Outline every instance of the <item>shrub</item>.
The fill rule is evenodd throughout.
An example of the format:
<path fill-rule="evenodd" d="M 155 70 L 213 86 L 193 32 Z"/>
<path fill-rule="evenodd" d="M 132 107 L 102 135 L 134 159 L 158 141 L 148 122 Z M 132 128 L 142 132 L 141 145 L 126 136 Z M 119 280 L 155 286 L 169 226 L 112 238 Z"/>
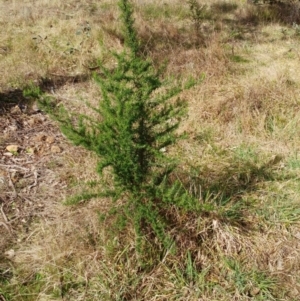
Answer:
<path fill-rule="evenodd" d="M 186 110 L 186 103 L 179 98 L 175 101 L 174 97 L 184 89 L 194 85 L 194 81 L 189 81 L 185 87 L 177 86 L 169 87 L 160 78 L 160 72 L 155 70 L 149 60 L 143 58 L 139 50 L 139 42 L 137 33 L 134 27 L 133 8 L 128 0 L 119 0 L 119 7 L 121 12 L 122 28 L 125 48 L 122 53 L 113 53 L 118 65 L 113 71 L 102 66 L 102 76 L 95 75 L 95 80 L 99 84 L 102 94 L 98 107 L 91 107 L 100 117 L 96 119 L 86 115 L 75 116 L 75 120 L 63 107 L 56 113 L 56 117 L 60 122 L 63 133 L 77 145 L 81 145 L 94 152 L 100 157 L 97 170 L 101 175 L 105 168 L 110 167 L 113 175 L 114 185 L 114 191 L 127 196 L 128 201 L 126 207 L 122 212 L 133 221 L 138 237 L 142 236 L 144 230 L 150 228 L 166 248 L 172 243 L 165 233 L 165 220 L 162 213 L 162 206 L 170 206 L 170 201 L 167 196 L 175 190 L 176 194 L 171 202 L 175 203 L 176 197 L 181 207 L 188 197 L 184 189 L 177 184 L 172 188 L 167 185 L 167 178 L 176 165 L 176 160 L 166 156 L 165 149 L 175 143 L 181 137 L 175 133 Z M 182 196 L 179 201 L 178 195 Z"/>

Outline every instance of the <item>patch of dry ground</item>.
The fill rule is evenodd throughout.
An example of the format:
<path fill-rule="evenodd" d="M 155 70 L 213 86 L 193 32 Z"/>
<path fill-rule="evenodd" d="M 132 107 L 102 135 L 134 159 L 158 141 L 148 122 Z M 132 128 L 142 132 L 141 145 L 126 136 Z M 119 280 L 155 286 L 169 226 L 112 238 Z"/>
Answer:
<path fill-rule="evenodd" d="M 0 113 L 0 205 L 1 212 L 0 221 L 0 237 L 1 271 L 4 271 L 5 257 L 13 257 L 12 250 L 16 243 L 21 243 L 29 239 L 31 226 L 39 221 L 57 218 L 57 211 L 56 202 L 60 202 L 65 199 L 70 183 L 80 181 L 82 177 L 74 175 L 70 166 L 82 163 L 87 155 L 82 149 L 73 147 L 62 135 L 57 125 L 38 109 L 36 105 L 24 98 L 21 91 L 17 90 L 1 94 Z"/>

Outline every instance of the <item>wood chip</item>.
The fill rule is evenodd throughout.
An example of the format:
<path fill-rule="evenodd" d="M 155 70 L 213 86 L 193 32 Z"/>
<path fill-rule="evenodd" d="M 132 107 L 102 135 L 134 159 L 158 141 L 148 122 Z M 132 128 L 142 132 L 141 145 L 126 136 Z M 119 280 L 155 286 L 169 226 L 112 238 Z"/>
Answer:
<path fill-rule="evenodd" d="M 51 152 L 54 153 L 58 153 L 62 152 L 61 148 L 59 146 L 53 145 L 51 148 Z"/>

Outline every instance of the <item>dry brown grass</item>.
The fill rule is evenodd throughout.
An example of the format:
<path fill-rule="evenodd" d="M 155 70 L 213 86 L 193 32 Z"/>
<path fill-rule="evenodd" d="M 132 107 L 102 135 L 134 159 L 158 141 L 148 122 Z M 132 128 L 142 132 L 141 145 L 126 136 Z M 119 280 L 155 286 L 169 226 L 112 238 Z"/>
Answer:
<path fill-rule="evenodd" d="M 181 169 L 176 176 L 205 204 L 214 206 L 212 210 L 200 216 L 190 216 L 170 207 L 170 213 L 175 219 L 173 232 L 178 248 L 177 256 L 169 252 L 157 254 L 149 239 L 146 268 L 141 268 L 139 255 L 135 249 L 135 234 L 130 224 L 119 234 L 113 229 L 114 218 L 99 223 L 99 216 L 110 209 L 110 199 L 98 198 L 72 206 L 61 205 L 61 201 L 86 189 L 86 183 L 98 179 L 95 170 L 96 158 L 82 149 L 72 148 L 61 157 L 54 158 L 50 168 L 65 185 L 58 191 L 41 190 L 46 201 L 45 214 L 39 216 L 26 232 L 19 232 L 19 241 L 7 246 L 16 252 L 9 260 L 3 255 L 0 259 L 10 274 L 5 281 L 0 277 L 0 294 L 8 300 L 188 300 L 192 301 L 267 300 L 297 300 L 300 293 L 299 198 L 300 103 L 299 98 L 300 67 L 299 54 L 300 41 L 295 28 L 282 24 L 282 19 L 270 10 L 257 8 L 240 1 L 198 1 L 209 6 L 212 20 L 205 19 L 201 24 L 201 39 L 195 35 L 193 24 L 188 15 L 188 6 L 180 1 L 136 1 L 136 23 L 145 55 L 158 65 L 167 60 L 165 75 L 183 79 L 192 76 L 200 78 L 205 73 L 204 82 L 181 94 L 188 102 L 188 116 L 179 130 L 188 134 L 188 138 L 170 151 L 181 158 Z M 0 92 L 16 87 L 23 88 L 30 80 L 42 83 L 41 78 L 48 78 L 48 85 L 54 87 L 54 97 L 72 112 L 89 113 L 85 100 L 95 104 L 100 97 L 98 88 L 91 78 L 91 71 L 87 67 L 97 66 L 99 60 L 112 68 L 114 63 L 108 50 L 122 50 L 122 39 L 119 33 L 117 8 L 114 1 L 50 1 L 43 0 L 22 2 L 0 0 L 0 23 L 6 30 L 0 32 Z M 81 75 L 80 80 L 74 80 L 74 75 Z"/>

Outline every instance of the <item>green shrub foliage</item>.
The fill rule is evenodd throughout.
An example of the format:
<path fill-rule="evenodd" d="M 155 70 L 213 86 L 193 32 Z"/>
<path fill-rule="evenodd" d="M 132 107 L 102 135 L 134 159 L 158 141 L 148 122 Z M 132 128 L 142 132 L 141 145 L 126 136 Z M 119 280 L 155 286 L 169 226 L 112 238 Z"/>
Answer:
<path fill-rule="evenodd" d="M 165 246 L 170 245 L 171 241 L 165 234 L 165 222 L 161 212 L 161 207 L 171 204 L 163 201 L 163 192 L 159 193 L 156 191 L 164 191 L 154 188 L 165 186 L 167 176 L 176 167 L 175 160 L 166 156 L 165 149 L 174 144 L 179 137 L 176 132 L 181 119 L 185 114 L 187 104 L 179 98 L 175 98 L 183 89 L 191 87 L 194 83 L 190 81 L 184 88 L 180 85 L 169 88 L 161 78 L 161 74 L 154 69 L 150 61 L 146 59 L 140 54 L 138 36 L 134 27 L 133 8 L 128 0 L 119 0 L 119 7 L 121 12 L 122 30 L 125 45 L 123 53 L 113 53 L 117 63 L 115 70 L 103 66 L 101 75 L 95 75 L 95 79 L 101 88 L 102 96 L 97 107 L 91 107 L 99 118 L 85 115 L 71 117 L 63 107 L 57 116 L 61 123 L 63 133 L 77 145 L 81 145 L 94 152 L 99 156 L 98 173 L 102 173 L 104 168 L 111 167 L 115 187 L 127 195 L 128 201 L 127 209 L 121 211 L 128 213 L 133 220 L 137 234 L 142 234 L 144 229 L 151 229 Z"/>
<path fill-rule="evenodd" d="M 185 114 L 186 103 L 179 98 L 175 101 L 174 97 L 183 90 L 179 85 L 168 89 L 161 80 L 159 72 L 155 71 L 150 61 L 142 57 L 139 53 L 139 43 L 136 32 L 133 26 L 132 7 L 128 0 L 121 0 L 119 4 L 123 26 L 123 34 L 126 48 L 121 54 L 113 53 L 118 63 L 114 70 L 102 66 L 102 75 L 94 75 L 102 91 L 102 98 L 99 102 L 99 106 L 91 108 L 99 115 L 100 119 L 93 119 L 89 116 L 80 116 L 79 121 L 76 125 L 63 113 L 62 126 L 63 131 L 75 144 L 84 146 L 99 155 L 100 161 L 98 167 L 100 173 L 103 169 L 111 165 L 116 183 L 126 191 L 139 192 L 145 184 L 153 183 L 157 185 L 174 167 L 174 161 L 167 158 L 162 150 L 175 143 L 178 137 L 175 132 L 178 127 L 180 120 Z"/>

